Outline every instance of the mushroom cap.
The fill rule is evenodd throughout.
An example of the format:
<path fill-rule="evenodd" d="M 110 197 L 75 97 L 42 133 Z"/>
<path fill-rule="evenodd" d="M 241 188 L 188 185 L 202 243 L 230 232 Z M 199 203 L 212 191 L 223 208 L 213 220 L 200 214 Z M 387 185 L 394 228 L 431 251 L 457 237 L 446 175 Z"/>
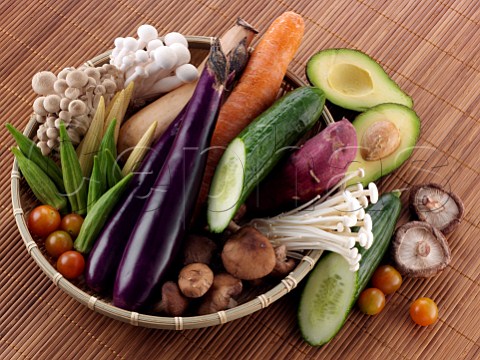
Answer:
<path fill-rule="evenodd" d="M 68 85 L 65 79 L 57 79 L 54 84 L 53 87 L 54 87 L 54 91 L 58 94 L 63 94 L 66 90 L 68 87 Z"/>
<path fill-rule="evenodd" d="M 187 47 L 179 43 L 173 43 L 168 47 L 174 51 L 177 58 L 176 66 L 184 65 L 185 64 L 189 63 L 191 59 L 191 55 L 190 52 Z"/>
<path fill-rule="evenodd" d="M 147 47 L 147 51 L 149 52 L 154 50 L 158 48 L 159 47 L 164 46 L 163 42 L 159 39 L 155 39 L 148 42 Z"/>
<path fill-rule="evenodd" d="M 67 85 L 70 87 L 77 88 L 81 88 L 85 86 L 88 82 L 89 77 L 88 76 L 84 71 L 78 70 L 73 70 L 67 74 L 66 79 Z"/>
<path fill-rule="evenodd" d="M 100 81 L 101 76 L 100 72 L 98 68 L 90 67 L 89 67 L 85 69 L 84 72 L 87 76 L 92 78 L 96 80 L 97 82 Z"/>
<path fill-rule="evenodd" d="M 187 265 L 191 263 L 200 263 L 209 264 L 211 260 L 213 253 L 217 247 L 214 241 L 207 237 L 191 234 L 186 239 L 184 248 L 183 253 L 183 264 Z"/>
<path fill-rule="evenodd" d="M 65 97 L 71 100 L 75 100 L 78 99 L 81 94 L 81 93 L 80 89 L 74 87 L 70 87 L 65 90 Z"/>
<path fill-rule="evenodd" d="M 85 103 L 81 100 L 74 100 L 69 103 L 69 105 L 68 110 L 73 117 L 79 116 L 85 114 L 87 110 L 87 107 Z"/>
<path fill-rule="evenodd" d="M 205 296 L 203 301 L 198 310 L 198 314 L 201 315 L 212 313 L 227 309 L 233 305 L 232 298 L 240 295 L 243 289 L 243 285 L 241 280 L 227 273 L 221 273 L 216 275 L 215 276 L 212 286 Z"/>
<path fill-rule="evenodd" d="M 185 37 L 181 34 L 177 32 L 170 32 L 165 35 L 164 40 L 165 45 L 169 46 L 175 43 L 179 43 L 183 45 L 188 48 L 188 42 Z"/>
<path fill-rule="evenodd" d="M 188 306 L 189 302 L 187 298 L 182 294 L 178 286 L 174 281 L 168 281 L 163 284 L 161 292 L 162 292 L 162 298 L 160 302 L 154 306 L 154 311 L 159 312 L 164 312 L 170 316 L 181 316 L 186 310 Z"/>
<path fill-rule="evenodd" d="M 145 41 L 143 42 L 148 42 L 157 38 L 158 37 L 158 33 L 157 29 L 153 26 L 148 24 L 142 24 L 137 30 L 137 34 L 140 40 Z"/>
<path fill-rule="evenodd" d="M 398 228 L 395 233 L 392 250 L 397 269 L 404 275 L 414 277 L 430 277 L 435 275 L 449 264 L 451 259 L 450 249 L 444 235 L 437 229 L 428 223 L 421 221 L 411 221 Z"/>
<path fill-rule="evenodd" d="M 292 258 L 287 258 L 287 250 L 285 245 L 280 245 L 274 249 L 276 257 L 276 262 L 275 266 L 273 270 L 270 274 L 271 276 L 280 277 L 286 276 L 288 274 L 294 269 L 296 265 L 296 261 Z"/>
<path fill-rule="evenodd" d="M 427 222 L 441 231 L 445 234 L 449 233 L 455 229 L 461 221 L 464 211 L 464 206 L 461 200 L 456 194 L 447 191 L 439 184 L 432 183 L 428 184 L 414 186 L 411 190 L 409 201 L 412 209 L 415 213 L 419 220 Z"/>
<path fill-rule="evenodd" d="M 183 64 L 175 69 L 175 75 L 184 83 L 190 83 L 198 79 L 199 75 L 197 68 L 191 64 Z"/>
<path fill-rule="evenodd" d="M 36 114 L 42 116 L 46 116 L 48 112 L 46 110 L 44 106 L 44 103 L 45 97 L 41 96 L 35 99 L 33 105 L 33 110 L 35 113 Z"/>
<path fill-rule="evenodd" d="M 178 285 L 182 293 L 186 296 L 190 298 L 197 298 L 202 296 L 209 290 L 212 285 L 214 277 L 213 271 L 206 264 L 202 263 L 191 263 L 183 268 L 180 272 L 178 278 Z"/>
<path fill-rule="evenodd" d="M 105 79 L 104 81 L 103 79 L 102 85 L 105 87 L 106 93 L 111 94 L 113 94 L 116 90 L 117 86 L 115 82 L 113 80 L 109 79 Z"/>
<path fill-rule="evenodd" d="M 227 272 L 240 279 L 247 280 L 252 280 L 261 278 L 267 275 L 275 268 L 276 258 L 273 247 L 268 239 L 256 229 L 250 226 L 245 226 L 236 232 L 228 239 L 223 248 L 221 256 L 223 264 Z"/>
<path fill-rule="evenodd" d="M 176 54 L 174 50 L 167 46 L 163 47 L 156 48 L 152 53 L 153 56 L 156 64 L 157 62 L 163 69 L 170 70 L 176 65 L 177 61 L 177 59 Z"/>
<path fill-rule="evenodd" d="M 58 113 L 60 110 L 60 103 L 61 99 L 60 96 L 59 96 L 55 94 L 51 94 L 51 95 L 46 96 L 44 100 L 43 105 L 46 111 L 50 113 Z"/>
<path fill-rule="evenodd" d="M 54 93 L 54 84 L 57 78 L 52 72 L 48 71 L 42 71 L 35 74 L 32 79 L 32 88 L 34 92 L 40 95 L 48 95 Z"/>

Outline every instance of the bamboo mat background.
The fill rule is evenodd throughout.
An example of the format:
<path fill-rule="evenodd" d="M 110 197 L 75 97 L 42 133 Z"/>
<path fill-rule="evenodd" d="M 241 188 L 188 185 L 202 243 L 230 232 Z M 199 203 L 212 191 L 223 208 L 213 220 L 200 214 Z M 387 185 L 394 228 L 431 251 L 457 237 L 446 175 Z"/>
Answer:
<path fill-rule="evenodd" d="M 33 74 L 40 70 L 58 71 L 67 66 L 76 66 L 111 47 L 115 36 L 134 35 L 136 27 L 143 23 L 154 24 L 161 33 L 176 31 L 191 35 L 220 36 L 240 15 L 263 32 L 272 19 L 287 9 L 302 13 L 307 24 L 304 41 L 291 67 L 296 74 L 303 75 L 305 62 L 318 49 L 330 47 L 348 47 L 360 49 L 374 57 L 415 101 L 415 109 L 423 121 L 421 138 L 412 158 L 401 169 L 382 181 L 381 189 L 407 188 L 412 184 L 434 181 L 452 189 L 465 201 L 466 209 L 465 218 L 459 229 L 448 236 L 454 260 L 444 272 L 430 280 L 406 280 L 399 292 L 389 298 L 385 310 L 376 317 L 363 316 L 356 309 L 339 335 L 324 348 L 312 348 L 302 341 L 295 321 L 299 293 L 297 289 L 261 312 L 219 327 L 179 332 L 138 328 L 106 318 L 82 306 L 55 287 L 29 257 L 15 225 L 11 209 L 9 173 L 13 159 L 8 149 L 13 143 L 2 126 L 0 130 L 1 149 L 0 192 L 2 198 L 0 236 L 0 359 L 304 359 L 480 359 L 480 251 L 477 247 L 480 237 L 480 188 L 479 182 L 480 159 L 480 2 L 472 0 L 349 0 L 297 1 L 275 0 L 256 1 L 228 0 L 164 1 L 138 0 L 93 1 L 3 0 L 0 4 L 0 57 L 1 121 L 23 128 L 26 124 L 34 97 L 29 84 Z M 439 306 L 440 318 L 436 325 L 426 328 L 415 327 L 408 315 L 408 306 L 419 296 L 433 297 Z"/>

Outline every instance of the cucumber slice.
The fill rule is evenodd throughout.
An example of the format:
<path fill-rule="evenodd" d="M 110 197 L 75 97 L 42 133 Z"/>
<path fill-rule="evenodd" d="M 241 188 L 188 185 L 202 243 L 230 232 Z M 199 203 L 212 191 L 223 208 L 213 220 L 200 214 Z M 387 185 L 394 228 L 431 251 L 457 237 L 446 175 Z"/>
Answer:
<path fill-rule="evenodd" d="M 221 232 L 225 226 L 235 214 L 243 188 L 245 159 L 246 159 L 245 144 L 240 138 L 236 138 L 227 148 L 218 165 L 212 183 L 209 196 L 209 210 L 207 214 L 210 228 L 212 232 Z"/>
<path fill-rule="evenodd" d="M 355 300 L 354 296 L 357 285 L 358 272 L 352 272 L 348 263 L 342 256 L 335 253 L 328 253 L 319 262 L 309 277 L 304 290 L 300 301 L 298 317 L 300 329 L 306 342 L 315 346 L 322 345 L 331 340 L 343 325 Z"/>

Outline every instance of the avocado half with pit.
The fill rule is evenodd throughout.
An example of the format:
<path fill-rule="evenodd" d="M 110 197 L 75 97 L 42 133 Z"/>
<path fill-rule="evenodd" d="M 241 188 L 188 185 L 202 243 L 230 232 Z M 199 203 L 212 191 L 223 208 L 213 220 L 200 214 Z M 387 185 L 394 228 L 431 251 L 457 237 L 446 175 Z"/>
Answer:
<path fill-rule="evenodd" d="M 360 182 L 365 186 L 369 183 L 377 180 L 393 171 L 402 165 L 411 155 L 417 142 L 420 132 L 421 125 L 420 120 L 415 111 L 403 105 L 388 103 L 373 107 L 357 116 L 352 123 L 356 130 L 358 147 L 356 157 L 347 170 L 347 174 L 354 172 L 360 168 L 364 169 L 365 175 L 362 179 L 356 177 L 349 181 L 348 185 Z"/>
<path fill-rule="evenodd" d="M 360 112 L 377 105 L 385 103 L 395 103 L 404 105 L 408 107 L 413 107 L 413 101 L 387 74 L 381 66 L 373 59 L 364 53 L 353 49 L 329 49 L 318 52 L 309 59 L 306 69 L 306 75 L 311 84 L 323 90 L 328 100 L 334 104 L 344 108 Z"/>

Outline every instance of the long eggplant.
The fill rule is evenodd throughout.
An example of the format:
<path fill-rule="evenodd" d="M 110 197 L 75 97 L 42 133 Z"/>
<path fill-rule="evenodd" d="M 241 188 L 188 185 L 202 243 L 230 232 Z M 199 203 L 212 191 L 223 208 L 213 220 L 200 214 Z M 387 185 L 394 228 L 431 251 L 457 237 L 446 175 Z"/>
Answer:
<path fill-rule="evenodd" d="M 142 163 L 130 185 L 114 210 L 108 222 L 97 239 L 93 248 L 87 260 L 85 275 L 87 285 L 93 290 L 100 293 L 106 293 L 112 289 L 116 272 L 128 240 L 148 196 L 173 143 L 188 105 L 187 105 L 158 140 Z M 229 61 L 227 87 L 231 87 L 242 71 L 248 60 L 248 48 L 254 36 L 246 36 L 239 39 L 237 33 L 244 34 L 257 33 L 248 24 L 239 19 L 236 26 L 227 32 L 220 40 L 226 49 L 230 49 L 228 57 Z M 244 29 L 242 32 L 238 28 Z"/>
<path fill-rule="evenodd" d="M 186 111 L 183 121 L 163 167 L 158 176 L 128 242 L 117 272 L 113 294 L 113 304 L 124 309 L 135 311 L 145 308 L 152 300 L 154 294 L 159 291 L 162 281 L 170 267 L 174 263 L 191 218 L 206 162 L 206 153 L 218 114 L 227 76 L 227 62 L 217 39 L 212 46 L 206 66 L 201 75 L 198 84 Z"/>
<path fill-rule="evenodd" d="M 85 272 L 85 279 L 88 286 L 93 290 L 100 293 L 104 293 L 112 289 L 115 275 L 125 247 L 148 196 L 174 141 L 186 111 L 186 107 L 169 126 L 165 132 L 155 144 L 142 163 L 124 194 L 118 203 L 107 223 L 96 240 L 87 260 Z"/>

